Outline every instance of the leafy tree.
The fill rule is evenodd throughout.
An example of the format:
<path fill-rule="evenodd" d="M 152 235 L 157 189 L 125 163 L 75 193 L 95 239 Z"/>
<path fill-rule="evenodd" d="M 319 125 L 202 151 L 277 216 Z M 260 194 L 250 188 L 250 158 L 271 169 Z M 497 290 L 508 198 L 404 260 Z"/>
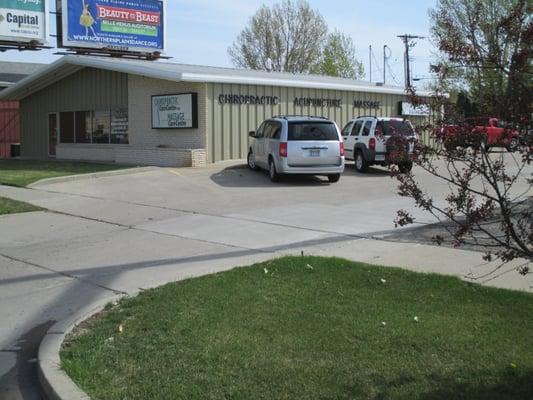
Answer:
<path fill-rule="evenodd" d="M 328 35 L 327 41 L 324 48 L 320 62 L 313 72 L 324 75 L 353 79 L 361 79 L 364 75 L 364 68 L 362 63 L 357 59 L 355 47 L 352 39 L 348 36 L 338 31 L 336 31 Z"/>
<path fill-rule="evenodd" d="M 533 42 L 532 3 L 522 0 L 439 0 L 436 9 L 431 12 L 434 39 L 442 53 L 442 62 L 434 68 L 438 78 L 434 98 L 430 100 L 433 110 L 446 110 L 434 123 L 422 128 L 434 133 L 434 145 L 418 143 L 415 164 L 423 171 L 442 181 L 450 190 L 442 200 L 427 191 L 414 172 L 396 175 L 399 183 L 399 195 L 414 199 L 415 205 L 433 215 L 441 224 L 443 234 L 437 234 L 433 240 L 440 245 L 447 240 L 456 246 L 473 245 L 485 249 L 485 260 L 500 259 L 501 265 L 518 258 L 526 260 L 516 268 L 523 274 L 529 273 L 533 257 L 533 169 L 533 138 L 530 131 L 533 93 L 531 47 Z M 507 120 L 508 126 L 501 132 L 499 140 L 510 145 L 509 139 L 515 130 L 521 132 L 520 145 L 512 152 L 490 152 L 487 146 L 488 129 L 483 125 L 464 118 L 469 113 L 481 112 Z M 469 96 L 460 95 L 455 106 L 443 93 L 453 85 L 467 88 Z M 401 226 L 413 223 L 414 219 L 409 212 L 400 209 L 396 223 Z M 429 101 L 412 94 L 411 101 L 416 104 Z"/>
<path fill-rule="evenodd" d="M 251 19 L 249 25 L 240 34 L 228 51 L 233 63 L 238 67 L 281 72 L 306 73 L 315 68 L 327 37 L 328 28 L 324 19 L 319 12 L 312 9 L 307 2 L 303 0 L 296 2 L 285 0 L 270 7 L 263 5 Z"/>
<path fill-rule="evenodd" d="M 461 78 L 469 88 L 470 96 L 486 114 L 502 117 L 507 120 L 529 118 L 531 111 L 531 81 L 533 70 L 530 55 L 533 44 L 533 27 L 532 23 L 533 3 L 529 0 L 439 0 L 435 9 L 430 12 L 432 23 L 432 34 L 443 56 L 437 71 L 455 78 Z"/>

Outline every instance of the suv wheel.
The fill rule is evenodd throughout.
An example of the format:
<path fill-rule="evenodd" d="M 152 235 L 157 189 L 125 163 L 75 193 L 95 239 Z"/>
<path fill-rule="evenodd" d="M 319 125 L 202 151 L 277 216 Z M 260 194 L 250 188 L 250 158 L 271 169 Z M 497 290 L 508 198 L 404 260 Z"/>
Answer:
<path fill-rule="evenodd" d="M 255 156 L 251 150 L 250 150 L 247 157 L 247 163 L 249 168 L 254 171 L 258 169 L 255 160 Z"/>
<path fill-rule="evenodd" d="M 270 179 L 272 182 L 276 182 L 280 180 L 279 179 L 280 176 L 276 170 L 275 164 L 272 158 L 269 161 L 269 175 Z"/>
<path fill-rule="evenodd" d="M 341 175 L 339 174 L 329 174 L 328 177 L 328 181 L 331 183 L 335 183 L 339 181 Z"/>
<path fill-rule="evenodd" d="M 412 170 L 413 164 L 411 161 L 406 161 L 408 162 L 403 162 L 398 165 L 398 170 L 399 168 L 400 173 L 404 174 L 409 172 Z"/>
<path fill-rule="evenodd" d="M 369 166 L 368 162 L 364 159 L 363 153 L 359 150 L 356 152 L 355 161 L 355 169 L 359 172 L 363 173 L 367 171 Z"/>

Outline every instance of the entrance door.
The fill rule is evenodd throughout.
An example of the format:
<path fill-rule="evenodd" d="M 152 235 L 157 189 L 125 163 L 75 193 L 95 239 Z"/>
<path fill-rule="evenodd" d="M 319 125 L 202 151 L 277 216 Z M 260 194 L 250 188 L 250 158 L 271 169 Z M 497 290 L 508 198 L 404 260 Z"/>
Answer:
<path fill-rule="evenodd" d="M 58 137 L 58 116 L 55 112 L 54 114 L 49 114 L 49 156 L 55 157 L 56 153 L 56 148 Z"/>

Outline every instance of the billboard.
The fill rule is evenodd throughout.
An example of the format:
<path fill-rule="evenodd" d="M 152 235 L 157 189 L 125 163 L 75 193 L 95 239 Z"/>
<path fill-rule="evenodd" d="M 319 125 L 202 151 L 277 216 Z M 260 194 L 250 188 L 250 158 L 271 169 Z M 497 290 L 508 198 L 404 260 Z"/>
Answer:
<path fill-rule="evenodd" d="M 0 42 L 18 43 L 25 44 L 31 42 L 35 42 L 38 44 L 45 44 L 47 39 L 47 4 L 46 0 L 2 0 L 0 3 Z"/>
<path fill-rule="evenodd" d="M 62 12 L 62 46 L 69 48 L 106 49 L 117 51 L 149 53 L 164 52 L 165 42 L 165 5 L 163 1 L 153 0 L 62 0 L 61 8 Z"/>
<path fill-rule="evenodd" d="M 152 129 L 194 129 L 198 127 L 198 118 L 197 97 L 197 93 L 181 93 L 183 94 L 163 95 L 152 96 Z"/>

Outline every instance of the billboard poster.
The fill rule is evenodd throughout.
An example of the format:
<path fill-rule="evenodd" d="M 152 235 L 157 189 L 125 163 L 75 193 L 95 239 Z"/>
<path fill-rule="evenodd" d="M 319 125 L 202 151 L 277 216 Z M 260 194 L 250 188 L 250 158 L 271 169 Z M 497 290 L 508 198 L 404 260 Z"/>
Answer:
<path fill-rule="evenodd" d="M 152 129 L 192 129 L 198 127 L 197 93 L 184 93 L 182 94 L 162 95 L 152 96 Z"/>
<path fill-rule="evenodd" d="M 45 44 L 47 39 L 47 9 L 46 0 L 0 0 L 0 41 L 14 43 L 26 43 L 34 41 L 38 44 Z"/>
<path fill-rule="evenodd" d="M 165 29 L 165 6 L 163 1 L 153 0 L 62 0 L 62 46 L 67 47 L 105 49 L 120 51 L 150 53 L 164 51 Z"/>

